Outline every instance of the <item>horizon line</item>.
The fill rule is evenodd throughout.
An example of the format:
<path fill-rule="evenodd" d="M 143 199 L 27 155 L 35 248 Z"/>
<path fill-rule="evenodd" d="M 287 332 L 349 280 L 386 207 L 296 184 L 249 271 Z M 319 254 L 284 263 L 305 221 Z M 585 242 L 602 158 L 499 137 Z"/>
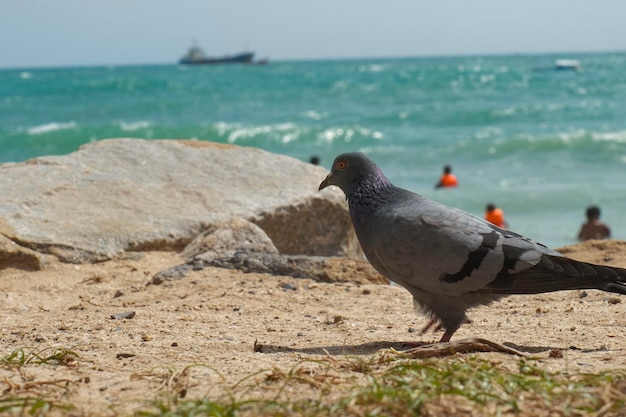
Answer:
<path fill-rule="evenodd" d="M 282 58 L 275 59 L 267 58 L 270 64 L 273 62 L 281 63 L 294 62 L 339 61 L 389 60 L 410 59 L 446 58 L 495 57 L 530 56 L 546 56 L 562 54 L 577 55 L 589 55 L 612 54 L 626 53 L 626 50 L 605 50 L 601 51 L 563 51 L 541 52 L 501 52 L 481 53 L 435 54 L 413 55 L 366 56 L 344 57 L 318 57 Z M 167 66 L 171 65 L 180 66 L 177 60 L 170 62 L 121 63 L 77 64 L 63 64 L 47 66 L 46 65 L 24 66 L 16 66 L 0 67 L 0 71 L 27 70 L 71 69 L 84 68 L 121 67 L 152 66 Z"/>

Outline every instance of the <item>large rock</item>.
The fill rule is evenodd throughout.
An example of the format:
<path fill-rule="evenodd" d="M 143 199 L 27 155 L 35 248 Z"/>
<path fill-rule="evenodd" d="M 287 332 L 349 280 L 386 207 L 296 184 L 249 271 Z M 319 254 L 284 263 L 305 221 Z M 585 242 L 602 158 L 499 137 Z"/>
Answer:
<path fill-rule="evenodd" d="M 92 143 L 69 155 L 38 158 L 21 163 L 0 164 L 0 233 L 22 248 L 53 255 L 65 262 L 90 262 L 106 260 L 124 251 L 161 250 L 181 250 L 201 232 L 214 224 L 236 217 L 251 221 L 263 229 L 281 254 L 360 257 L 360 250 L 352 230 L 343 196 L 339 190 L 317 191 L 318 184 L 326 174 L 325 169 L 284 156 L 276 155 L 258 149 L 192 141 L 115 139 Z M 30 257 L 29 266 L 37 264 Z"/>
<path fill-rule="evenodd" d="M 240 218 L 233 218 L 226 221 L 213 225 L 204 231 L 199 235 L 181 252 L 181 256 L 188 262 L 193 261 L 196 257 L 211 258 L 219 258 L 231 256 L 238 252 L 249 254 L 253 253 L 274 254 L 280 254 L 272 241 L 260 227 L 250 222 Z"/>
<path fill-rule="evenodd" d="M 209 267 L 213 267 L 239 270 L 246 273 L 258 273 L 289 276 L 297 278 L 307 278 L 322 282 L 343 282 L 389 284 L 389 280 L 377 272 L 366 260 L 329 257 L 294 255 L 285 255 L 265 252 L 227 251 L 221 256 L 216 252 L 209 250 L 184 263 L 158 272 L 148 281 L 147 285 L 159 285 L 165 282 L 179 280 L 187 276 L 190 271 L 197 271 Z"/>
<path fill-rule="evenodd" d="M 11 267 L 27 270 L 42 270 L 44 263 L 42 257 L 36 252 L 19 245 L 15 242 L 0 234 L 0 269 Z"/>
<path fill-rule="evenodd" d="M 330 282 L 346 281 L 360 283 L 389 283 L 387 279 L 383 277 L 365 260 L 328 257 L 281 254 L 267 235 L 259 226 L 240 218 L 232 218 L 209 228 L 199 235 L 183 250 L 181 254 L 186 263 L 157 272 L 147 284 L 158 285 L 164 282 L 182 279 L 192 270 L 200 270 L 210 266 L 238 270 L 248 273 L 265 273 L 275 275 L 287 275 L 299 278 L 308 278 L 319 281 Z"/>

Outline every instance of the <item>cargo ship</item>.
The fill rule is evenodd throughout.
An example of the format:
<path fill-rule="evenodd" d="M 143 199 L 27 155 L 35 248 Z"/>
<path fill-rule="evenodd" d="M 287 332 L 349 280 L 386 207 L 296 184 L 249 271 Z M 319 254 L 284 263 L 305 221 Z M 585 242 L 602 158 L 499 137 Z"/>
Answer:
<path fill-rule="evenodd" d="M 184 65 L 199 65 L 222 64 L 253 64 L 254 52 L 243 52 L 232 55 L 227 55 L 219 57 L 208 57 L 203 50 L 196 45 L 191 46 L 186 53 L 179 61 L 179 64 Z"/>

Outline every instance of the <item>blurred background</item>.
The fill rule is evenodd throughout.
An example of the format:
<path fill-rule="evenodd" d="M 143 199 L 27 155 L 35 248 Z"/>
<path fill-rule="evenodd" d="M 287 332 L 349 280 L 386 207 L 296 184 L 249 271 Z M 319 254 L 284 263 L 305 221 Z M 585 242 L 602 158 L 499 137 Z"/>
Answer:
<path fill-rule="evenodd" d="M 549 1 L 423 1 L 397 0 L 385 3 L 367 0 L 305 1 L 170 1 L 152 0 L 93 2 L 58 0 L 54 2 L 0 0 L 0 162 L 19 162 L 33 157 L 70 153 L 82 144 L 112 137 L 207 140 L 261 148 L 307 161 L 315 155 L 327 169 L 336 155 L 349 149 L 367 152 L 395 184 L 482 216 L 488 201 L 502 208 L 511 229 L 554 247 L 574 243 L 587 205 L 600 205 L 603 220 L 611 226 L 614 238 L 626 239 L 626 220 L 619 214 L 623 208 L 626 155 L 626 24 L 626 2 Z M 460 183 L 456 188 L 434 190 L 444 164 L 450 164 Z M 202 50 L 199 62 L 179 63 L 193 46 Z M 244 63 L 212 62 L 232 59 L 240 54 L 248 54 Z"/>

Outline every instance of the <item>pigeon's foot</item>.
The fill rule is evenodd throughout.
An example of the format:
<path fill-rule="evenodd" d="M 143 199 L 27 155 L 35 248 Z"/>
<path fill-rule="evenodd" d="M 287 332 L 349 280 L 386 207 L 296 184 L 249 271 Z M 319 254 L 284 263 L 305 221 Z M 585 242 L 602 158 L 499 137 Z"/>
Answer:
<path fill-rule="evenodd" d="M 436 326 L 433 330 L 434 332 L 438 331 L 442 329 L 441 323 L 437 320 L 430 320 L 425 327 L 421 330 L 420 334 L 422 335 L 429 331 L 435 324 Z"/>
<path fill-rule="evenodd" d="M 427 332 L 432 328 L 433 328 L 433 332 L 437 332 L 441 330 L 443 328 L 442 327 L 441 323 L 435 320 L 431 320 L 421 331 L 421 335 L 423 335 Z M 439 343 L 445 342 L 449 342 L 451 338 L 455 331 L 445 331 L 444 335 L 443 335 L 439 341 Z"/>

